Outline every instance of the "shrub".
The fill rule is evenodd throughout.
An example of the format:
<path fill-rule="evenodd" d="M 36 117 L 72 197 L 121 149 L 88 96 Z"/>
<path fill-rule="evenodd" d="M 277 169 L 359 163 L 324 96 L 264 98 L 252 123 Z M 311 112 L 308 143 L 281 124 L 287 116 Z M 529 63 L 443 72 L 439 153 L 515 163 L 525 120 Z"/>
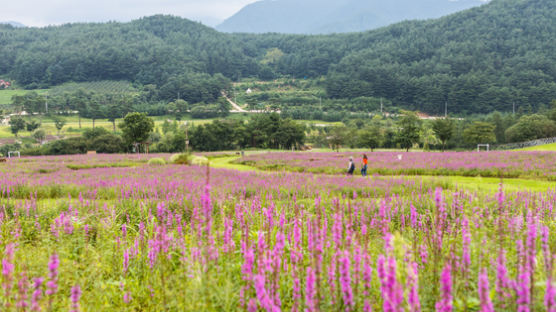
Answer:
<path fill-rule="evenodd" d="M 88 148 L 87 140 L 81 137 L 71 138 L 62 140 L 58 140 L 43 146 L 42 153 L 44 155 L 58 155 L 79 154 L 83 154 L 87 152 Z"/>
<path fill-rule="evenodd" d="M 94 128 L 90 128 L 86 129 L 83 133 L 83 137 L 89 140 L 93 140 L 97 138 L 111 133 L 106 129 L 102 127 L 96 127 Z"/>
<path fill-rule="evenodd" d="M 123 141 L 121 137 L 117 135 L 111 134 L 106 134 L 98 137 L 94 138 L 90 144 L 89 148 L 96 151 L 98 153 L 119 153 L 125 151 L 125 146 Z"/>
<path fill-rule="evenodd" d="M 188 154 L 183 153 L 181 154 L 176 154 L 171 156 L 170 161 L 170 162 L 174 164 L 189 165 L 191 164 L 192 157 Z"/>
<path fill-rule="evenodd" d="M 158 158 L 152 158 L 148 161 L 148 165 L 165 165 L 166 163 L 164 159 L 162 158 L 156 157 Z"/>
<path fill-rule="evenodd" d="M 191 164 L 201 166 L 207 165 L 209 161 L 208 158 L 201 156 L 192 156 L 191 163 Z"/>

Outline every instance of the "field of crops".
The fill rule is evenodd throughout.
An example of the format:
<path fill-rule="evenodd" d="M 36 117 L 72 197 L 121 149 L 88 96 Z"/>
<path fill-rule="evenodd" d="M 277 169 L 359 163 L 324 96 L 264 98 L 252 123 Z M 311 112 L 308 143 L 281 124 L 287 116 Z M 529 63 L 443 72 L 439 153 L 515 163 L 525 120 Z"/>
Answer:
<path fill-rule="evenodd" d="M 14 159 L 0 165 L 0 255 L 2 262 L 0 302 L 4 311 L 398 311 L 553 311 L 556 307 L 556 291 L 552 279 L 556 228 L 554 224 L 556 189 L 537 192 L 505 192 L 503 185 L 495 192 L 470 192 L 436 180 L 416 177 L 352 177 L 291 172 L 244 171 L 180 165 L 150 165 L 146 162 L 153 157 L 170 158 L 163 155 L 87 155 L 72 157 L 41 157 Z M 522 153 L 522 162 L 538 162 L 536 153 Z"/>

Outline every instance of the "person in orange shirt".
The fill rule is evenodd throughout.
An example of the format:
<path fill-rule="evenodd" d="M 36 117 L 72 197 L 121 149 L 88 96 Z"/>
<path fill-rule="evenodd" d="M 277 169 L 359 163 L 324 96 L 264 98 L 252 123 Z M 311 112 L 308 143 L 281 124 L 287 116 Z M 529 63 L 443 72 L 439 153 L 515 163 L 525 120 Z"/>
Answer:
<path fill-rule="evenodd" d="M 362 164 L 361 171 L 362 176 L 366 176 L 367 175 L 368 159 L 366 154 L 363 154 Z"/>

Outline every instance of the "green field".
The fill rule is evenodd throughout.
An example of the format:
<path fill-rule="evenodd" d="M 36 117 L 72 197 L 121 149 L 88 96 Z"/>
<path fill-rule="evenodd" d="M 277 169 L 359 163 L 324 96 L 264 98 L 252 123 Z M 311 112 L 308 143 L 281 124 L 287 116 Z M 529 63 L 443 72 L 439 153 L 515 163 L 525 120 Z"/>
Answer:
<path fill-rule="evenodd" d="M 0 106 L 6 106 L 11 104 L 11 102 L 12 96 L 17 95 L 23 95 L 31 91 L 29 90 L 0 90 Z M 40 94 L 45 94 L 48 90 L 46 89 L 41 89 L 37 90 L 33 90 Z"/>
<path fill-rule="evenodd" d="M 522 151 L 556 151 L 556 143 L 551 143 L 553 144 L 547 144 L 543 145 L 535 146 L 519 149 L 517 150 Z"/>

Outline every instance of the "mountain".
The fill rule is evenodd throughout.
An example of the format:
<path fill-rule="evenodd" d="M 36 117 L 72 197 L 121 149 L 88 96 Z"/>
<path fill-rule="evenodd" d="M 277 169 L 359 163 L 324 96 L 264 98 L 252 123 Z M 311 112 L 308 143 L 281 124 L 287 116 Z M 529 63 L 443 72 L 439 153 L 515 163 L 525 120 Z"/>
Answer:
<path fill-rule="evenodd" d="M 553 45 L 556 34 L 556 0 L 493 0 L 487 4 L 440 18 L 423 21 L 406 21 L 371 31 L 332 35 L 232 34 L 222 33 L 198 23 L 172 16 L 153 16 L 126 23 L 72 24 L 39 28 L 16 28 L 0 25 L 0 75 L 28 88 L 48 87 L 71 81 L 125 80 L 148 86 L 160 100 L 174 99 L 179 92 L 181 98 L 203 98 L 201 83 L 213 84 L 213 91 L 230 79 L 251 77 L 265 80 L 283 76 L 295 78 L 320 78 L 314 82 L 326 87 L 326 97 L 340 101 L 355 101 L 359 98 L 385 99 L 395 106 L 436 114 L 442 113 L 447 102 L 451 113 L 466 114 L 511 111 L 513 103 L 527 111 L 538 111 L 556 99 L 556 50 Z M 292 105 L 306 105 L 292 100 Z M 195 92 L 201 95 L 192 97 Z"/>
<path fill-rule="evenodd" d="M 10 25 L 17 28 L 21 28 L 26 27 L 26 26 L 18 22 L 12 21 L 6 21 L 4 22 L 0 21 L 0 24 L 5 24 Z"/>
<path fill-rule="evenodd" d="M 377 28 L 405 20 L 410 20 L 435 18 L 483 4 L 484 0 L 303 0 L 263 0 L 248 5 L 216 27 L 221 32 L 264 33 L 273 32 L 295 34 L 319 34 L 353 32 L 363 31 Z"/>

